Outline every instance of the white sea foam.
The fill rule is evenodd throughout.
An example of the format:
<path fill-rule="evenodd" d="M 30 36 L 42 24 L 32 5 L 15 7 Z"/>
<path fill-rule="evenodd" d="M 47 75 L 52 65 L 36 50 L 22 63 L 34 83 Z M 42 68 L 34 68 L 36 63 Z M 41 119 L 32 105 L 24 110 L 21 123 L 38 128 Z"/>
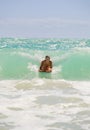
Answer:
<path fill-rule="evenodd" d="M 72 124 L 77 127 L 77 130 L 84 128 L 87 130 L 89 130 L 90 124 L 89 122 L 85 123 L 84 120 L 89 121 L 90 119 L 90 82 L 84 81 L 81 82 L 77 81 L 56 80 L 42 78 L 34 78 L 36 79 L 28 80 L 4 80 L 0 81 L 0 92 L 1 90 L 0 97 L 0 123 L 4 124 L 0 127 L 0 128 L 4 129 L 8 128 L 9 129 L 12 127 L 13 130 L 25 129 L 29 130 L 33 128 L 33 130 L 38 130 L 57 129 L 61 129 L 63 128 L 72 130 Z M 78 124 L 79 122 L 79 126 L 78 128 Z"/>
<path fill-rule="evenodd" d="M 28 63 L 28 67 L 27 68 L 32 71 L 38 72 L 38 66 L 35 64 L 34 66 L 32 63 Z"/>
<path fill-rule="evenodd" d="M 88 59 L 90 58 L 89 40 L 85 41 L 86 40 L 80 40 L 82 41 L 77 40 L 59 39 L 60 40 L 54 39 L 50 40 L 44 39 L 4 39 L 0 39 L 0 45 L 4 47 L 5 49 L 2 48 L 0 52 L 0 80 L 0 96 L 0 130 L 31 130 L 31 129 L 36 130 L 89 130 L 90 128 L 90 73 L 89 69 L 90 67 L 90 63 Z M 50 55 L 51 59 L 53 62 L 53 69 L 52 73 L 39 73 L 38 70 L 40 63 L 40 61 L 44 59 L 45 55 Z M 4 80 L 9 79 L 11 80 Z"/>

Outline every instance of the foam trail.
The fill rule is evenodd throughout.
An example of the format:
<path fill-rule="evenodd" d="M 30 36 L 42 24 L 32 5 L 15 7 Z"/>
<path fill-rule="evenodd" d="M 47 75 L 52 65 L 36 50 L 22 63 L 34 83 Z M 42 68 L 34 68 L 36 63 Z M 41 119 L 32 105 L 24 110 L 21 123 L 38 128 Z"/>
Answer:
<path fill-rule="evenodd" d="M 0 38 L 0 130 L 25 130 L 25 129 L 29 130 L 33 129 L 34 130 L 89 130 L 90 128 L 90 60 L 89 62 L 90 56 L 90 39 L 83 39 L 79 40 L 73 39 L 32 39 L 4 38 Z M 37 71 L 40 65 L 41 60 L 43 60 L 46 55 L 50 56 L 53 63 L 53 69 L 52 73 L 41 73 Z"/>
<path fill-rule="evenodd" d="M 77 127 L 77 130 L 82 130 L 84 129 L 89 130 L 90 124 L 89 122 L 90 118 L 90 82 L 83 81 L 83 82 L 74 81 L 56 80 L 55 79 L 51 81 L 50 79 L 34 79 L 30 80 L 12 80 L 0 81 L 0 92 L 1 90 L 0 97 L 0 125 L 0 129 L 11 129 L 16 130 L 20 129 L 24 130 L 26 128 L 28 130 L 32 128 L 35 130 L 38 129 L 38 130 L 42 129 L 46 130 L 47 128 L 50 129 L 62 129 L 62 128 L 66 129 L 75 130 Z"/>

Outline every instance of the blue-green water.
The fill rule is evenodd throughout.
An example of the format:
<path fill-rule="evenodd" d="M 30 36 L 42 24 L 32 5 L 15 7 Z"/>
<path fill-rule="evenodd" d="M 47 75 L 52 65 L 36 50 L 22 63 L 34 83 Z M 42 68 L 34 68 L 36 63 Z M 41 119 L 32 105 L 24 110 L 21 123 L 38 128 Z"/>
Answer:
<path fill-rule="evenodd" d="M 31 79 L 37 77 L 44 77 L 44 76 L 48 78 L 57 79 L 77 80 L 90 80 L 90 40 L 88 39 L 79 40 L 73 39 L 72 40 L 68 39 L 24 39 L 6 38 L 1 38 L 0 41 L 0 79 Z M 53 70 L 52 74 L 40 74 L 38 71 L 38 69 L 40 65 L 41 60 L 43 60 L 46 54 L 50 56 L 52 61 L 53 61 Z"/>
<path fill-rule="evenodd" d="M 1 38 L 0 41 L 0 130 L 90 130 L 90 39 L 75 40 L 77 39 L 25 39 L 5 38 Z M 46 55 L 50 56 L 53 63 L 53 68 L 52 73 L 42 73 L 38 72 L 41 60 L 43 60 Z"/>

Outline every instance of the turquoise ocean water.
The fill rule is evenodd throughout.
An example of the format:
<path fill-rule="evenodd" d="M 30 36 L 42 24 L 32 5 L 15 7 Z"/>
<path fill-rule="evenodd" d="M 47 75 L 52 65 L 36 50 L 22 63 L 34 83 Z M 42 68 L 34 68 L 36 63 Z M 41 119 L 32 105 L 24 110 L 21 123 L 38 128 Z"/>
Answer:
<path fill-rule="evenodd" d="M 5 38 L 1 38 L 0 41 L 0 79 L 28 79 L 37 78 L 41 76 L 42 77 L 46 76 L 47 78 L 56 79 L 76 80 L 90 80 L 90 40 L 79 40 L 59 39 L 21 39 Z M 47 74 L 40 74 L 39 75 L 38 70 L 41 60 L 43 60 L 46 54 L 50 56 L 52 61 L 53 61 L 53 73 L 47 76 Z"/>
<path fill-rule="evenodd" d="M 89 130 L 90 128 L 90 39 L 79 39 L 81 40 L 75 39 L 29 39 L 7 38 L 0 38 L 0 130 L 21 130 L 19 129 L 26 130 L 24 129 L 31 130 L 29 129 L 38 130 Z M 41 60 L 43 60 L 46 55 L 50 56 L 53 63 L 53 69 L 52 73 L 42 73 L 38 72 Z"/>

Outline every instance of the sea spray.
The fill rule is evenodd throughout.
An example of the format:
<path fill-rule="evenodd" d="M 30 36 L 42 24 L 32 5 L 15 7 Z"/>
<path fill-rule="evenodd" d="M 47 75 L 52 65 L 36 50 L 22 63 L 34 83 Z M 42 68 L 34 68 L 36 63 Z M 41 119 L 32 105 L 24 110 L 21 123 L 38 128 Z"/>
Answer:
<path fill-rule="evenodd" d="M 53 70 L 51 76 L 52 79 L 58 79 L 77 80 L 90 80 L 90 56 L 90 47 L 89 49 L 90 44 L 90 40 L 82 39 L 83 40 L 69 39 L 27 39 L 7 38 L 1 38 L 0 41 L 0 79 L 27 79 L 38 78 L 39 76 L 40 75 L 48 77 L 47 74 L 39 74 L 38 70 L 40 65 L 41 60 L 43 60 L 46 55 L 50 55 L 51 59 L 53 62 Z"/>
<path fill-rule="evenodd" d="M 90 130 L 90 60 L 89 62 L 90 56 L 90 40 L 88 39 L 76 40 L 78 39 L 29 39 L 7 38 L 0 38 L 0 130 L 32 130 L 30 129 L 37 130 Z M 43 60 L 47 54 L 49 55 L 53 63 L 53 69 L 52 73 L 42 73 L 38 72 L 41 60 Z"/>

